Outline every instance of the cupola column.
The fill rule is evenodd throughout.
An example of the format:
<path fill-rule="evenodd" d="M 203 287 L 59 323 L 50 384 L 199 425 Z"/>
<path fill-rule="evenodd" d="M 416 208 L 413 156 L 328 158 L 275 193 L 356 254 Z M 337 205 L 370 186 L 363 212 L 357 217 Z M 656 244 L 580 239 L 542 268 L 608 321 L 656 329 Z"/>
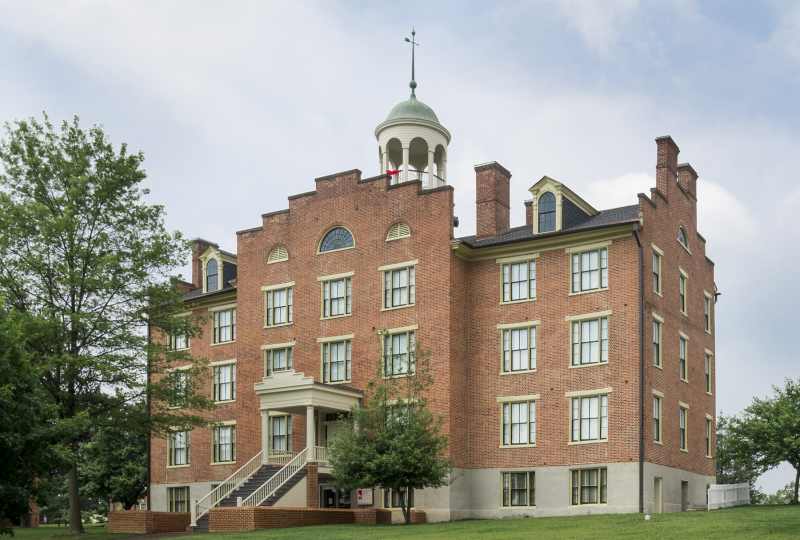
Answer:
<path fill-rule="evenodd" d="M 442 166 L 441 167 L 441 176 L 442 180 L 445 184 L 446 185 L 447 184 L 447 180 L 446 165 L 447 161 L 445 156 L 443 156 L 441 162 Z"/>
<path fill-rule="evenodd" d="M 389 169 L 388 168 L 388 152 L 386 148 L 384 148 L 382 152 L 382 165 L 381 174 L 386 174 Z"/>
<path fill-rule="evenodd" d="M 434 152 L 429 145 L 428 154 L 428 188 L 438 187 L 438 182 L 434 175 Z"/>
<path fill-rule="evenodd" d="M 409 179 L 409 143 L 404 144 L 402 149 L 403 153 L 402 181 L 406 183 Z"/>

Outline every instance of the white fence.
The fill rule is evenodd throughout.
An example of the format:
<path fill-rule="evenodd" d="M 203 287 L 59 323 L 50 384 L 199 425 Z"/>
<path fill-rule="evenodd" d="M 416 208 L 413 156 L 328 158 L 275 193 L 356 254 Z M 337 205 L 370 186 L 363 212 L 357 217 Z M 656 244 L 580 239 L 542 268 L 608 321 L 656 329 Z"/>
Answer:
<path fill-rule="evenodd" d="M 743 483 L 744 484 L 722 485 L 713 484 L 709 486 L 708 495 L 708 509 L 710 510 L 750 504 L 749 484 Z"/>

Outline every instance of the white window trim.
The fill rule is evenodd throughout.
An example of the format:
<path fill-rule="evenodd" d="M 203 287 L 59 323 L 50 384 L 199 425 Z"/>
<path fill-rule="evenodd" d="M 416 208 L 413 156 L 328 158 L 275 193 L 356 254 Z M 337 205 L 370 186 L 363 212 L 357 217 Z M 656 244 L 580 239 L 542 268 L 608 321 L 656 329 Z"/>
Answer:
<path fill-rule="evenodd" d="M 535 395 L 519 396 L 509 396 L 495 398 L 500 405 L 500 449 L 532 448 L 537 446 L 537 443 L 514 444 L 503 444 L 503 404 L 520 403 L 526 403 L 528 407 L 528 416 L 526 422 L 528 426 L 528 438 L 530 434 L 530 411 L 529 407 L 531 402 L 536 403 L 540 398 L 540 394 L 533 394 Z M 538 416 L 535 422 L 538 424 Z M 535 412 L 538 415 L 538 411 Z"/>
<path fill-rule="evenodd" d="M 352 340 L 355 336 L 354 332 L 350 334 L 337 336 L 317 338 L 317 343 L 327 343 L 343 341 Z"/>
<path fill-rule="evenodd" d="M 214 367 L 219 366 L 228 365 L 237 363 L 237 359 L 230 359 L 228 360 L 214 361 L 210 362 L 210 366 Z"/>
<path fill-rule="evenodd" d="M 291 342 L 277 344 L 263 345 L 260 347 L 262 351 L 273 350 L 294 347 L 296 344 L 296 340 Z"/>
<path fill-rule="evenodd" d="M 320 276 L 316 278 L 318 282 L 322 282 L 338 280 L 340 279 L 354 276 L 355 272 L 353 271 L 337 274 L 324 276 Z"/>
<path fill-rule="evenodd" d="M 577 322 L 586 320 L 603 318 L 612 316 L 613 312 L 612 310 L 608 310 L 604 311 L 578 315 L 569 315 L 565 316 L 565 322 Z"/>
<path fill-rule="evenodd" d="M 416 268 L 419 264 L 419 260 L 407 261 L 409 262 L 391 264 L 378 267 L 378 270 L 381 275 L 381 312 L 408 308 L 416 306 Z M 385 273 L 397 270 L 410 269 L 414 267 L 415 281 L 415 299 L 413 304 L 409 302 L 404 305 L 388 307 L 385 304 L 386 289 L 385 288 Z"/>
<path fill-rule="evenodd" d="M 531 373 L 535 373 L 537 368 L 532 369 L 503 371 L 503 353 L 504 355 L 503 332 L 506 331 L 517 330 L 537 327 L 541 324 L 540 320 L 517 323 L 497 324 L 497 329 L 500 330 L 500 359 L 501 367 L 499 375 L 504 376 Z M 528 358 L 528 366 L 530 366 L 530 358 Z M 527 338 L 530 339 L 530 334 Z"/>
<path fill-rule="evenodd" d="M 271 291 L 289 288 L 295 286 L 295 281 L 285 283 L 267 286 L 262 286 L 260 290 L 264 292 Z"/>
<path fill-rule="evenodd" d="M 572 291 L 573 268 L 572 267 L 572 255 L 587 252 L 597 251 L 600 257 L 599 250 L 606 249 L 606 264 L 607 280 L 610 280 L 609 265 L 611 240 L 578 246 L 574 246 L 565 248 L 565 252 L 569 255 L 567 258 L 568 264 L 569 286 L 569 291 L 568 296 L 576 296 L 601 292 L 609 290 L 608 284 L 605 288 L 600 286 L 601 280 L 601 269 L 599 265 L 600 261 L 598 259 L 598 288 L 581 291 Z"/>

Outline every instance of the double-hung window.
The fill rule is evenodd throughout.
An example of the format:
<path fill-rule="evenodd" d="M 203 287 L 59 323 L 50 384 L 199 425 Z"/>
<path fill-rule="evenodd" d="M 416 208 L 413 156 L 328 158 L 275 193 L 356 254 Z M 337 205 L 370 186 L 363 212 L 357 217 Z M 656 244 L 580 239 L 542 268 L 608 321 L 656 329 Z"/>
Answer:
<path fill-rule="evenodd" d="M 291 438 L 292 434 L 292 415 L 271 417 L 269 418 L 270 449 L 278 453 L 292 450 Z"/>
<path fill-rule="evenodd" d="M 657 248 L 653 244 L 653 291 L 661 296 L 661 268 L 663 252 Z"/>
<path fill-rule="evenodd" d="M 279 289 L 265 288 L 265 295 L 265 326 L 275 326 L 288 324 L 293 322 L 293 286 L 287 286 Z"/>
<path fill-rule="evenodd" d="M 182 466 L 186 466 L 190 464 L 190 431 L 175 431 L 168 433 L 168 466 L 173 467 Z"/>
<path fill-rule="evenodd" d="M 502 348 L 502 372 L 507 373 L 522 371 L 532 371 L 536 369 L 536 348 L 537 328 L 534 326 L 522 328 L 507 328 L 501 330 Z"/>
<path fill-rule="evenodd" d="M 171 350 L 183 350 L 189 348 L 189 336 L 183 333 L 175 335 L 169 335 L 169 346 Z"/>
<path fill-rule="evenodd" d="M 414 353 L 415 333 L 412 329 L 408 331 L 392 332 L 384 337 L 384 376 L 388 377 L 413 373 L 414 369 Z"/>
<path fill-rule="evenodd" d="M 322 344 L 322 383 L 332 383 L 349 382 L 351 375 L 351 342 L 349 339 L 342 341 L 327 342 Z"/>
<path fill-rule="evenodd" d="M 662 427 L 661 423 L 662 411 L 662 395 L 656 395 L 654 390 L 653 403 L 653 438 L 655 442 L 660 443 L 662 442 Z"/>
<path fill-rule="evenodd" d="M 705 355 L 705 390 L 707 394 L 712 394 L 711 385 L 711 354 L 707 351 Z"/>
<path fill-rule="evenodd" d="M 236 462 L 236 425 L 228 425 L 215 428 L 212 429 L 213 441 L 213 454 L 212 463 Z"/>
<path fill-rule="evenodd" d="M 680 273 L 681 271 L 679 286 L 679 306 L 680 310 L 683 314 L 687 314 L 687 281 L 688 277 L 681 268 Z"/>
<path fill-rule="evenodd" d="M 502 302 L 511 302 L 527 300 L 531 300 L 536 298 L 536 261 L 533 260 L 518 262 L 512 262 L 502 265 Z"/>
<path fill-rule="evenodd" d="M 236 399 L 236 363 L 229 363 L 229 364 L 213 366 L 213 397 L 215 402 L 232 401 Z"/>
<path fill-rule="evenodd" d="M 684 381 L 688 382 L 687 377 L 687 364 L 688 342 L 688 338 L 682 332 L 680 338 L 679 344 L 680 349 L 679 351 L 680 357 L 679 371 L 680 379 Z"/>
<path fill-rule="evenodd" d="M 712 422 L 710 418 L 706 418 L 706 457 L 712 457 L 711 437 L 712 429 Z"/>
<path fill-rule="evenodd" d="M 571 397 L 571 442 L 575 443 L 593 441 L 603 441 L 608 439 L 608 394 L 603 395 Z"/>
<path fill-rule="evenodd" d="M 504 401 L 502 404 L 502 446 L 529 445 L 536 445 L 536 403 L 535 399 L 530 399 L 523 401 L 505 401 L 509 398 L 500 398 Z"/>
<path fill-rule="evenodd" d="M 188 406 L 188 400 L 190 392 L 190 375 L 187 369 L 178 369 L 169 373 L 170 395 L 170 399 L 169 408 L 180 408 Z"/>
<path fill-rule="evenodd" d="M 608 287 L 608 248 L 602 248 L 600 249 L 572 254 L 572 293 L 577 293 L 587 291 L 605 289 Z"/>
<path fill-rule="evenodd" d="M 351 314 L 351 286 L 352 277 L 343 277 L 340 279 L 333 279 L 322 282 L 322 318 L 329 318 L 343 316 Z"/>
<path fill-rule="evenodd" d="M 408 495 L 408 500 L 407 504 L 408 508 L 414 508 L 414 492 L 413 490 L 407 494 L 396 490 L 384 489 L 383 492 L 383 509 L 401 508 L 404 495 Z"/>
<path fill-rule="evenodd" d="M 529 472 L 502 472 L 502 484 L 503 488 L 502 499 L 502 507 L 535 507 L 535 472 L 531 471 Z"/>
<path fill-rule="evenodd" d="M 412 265 L 400 268 L 394 267 L 397 265 L 391 265 L 391 267 L 383 270 L 383 309 L 389 309 L 408 306 L 415 304 L 415 267 Z"/>
<path fill-rule="evenodd" d="M 219 311 L 215 311 L 213 314 L 214 329 L 213 340 L 214 343 L 221 343 L 232 342 L 236 340 L 236 307 Z"/>
<path fill-rule="evenodd" d="M 594 469 L 584 469 L 571 471 L 571 505 L 598 504 L 607 504 L 607 468 L 596 468 Z"/>
<path fill-rule="evenodd" d="M 662 363 L 662 321 L 654 318 L 653 323 L 653 362 L 656 367 L 661 367 Z"/>
<path fill-rule="evenodd" d="M 707 333 L 711 333 L 711 319 L 712 299 L 709 293 L 704 293 L 704 327 Z"/>
<path fill-rule="evenodd" d="M 292 348 L 293 343 L 289 344 L 283 344 L 276 346 L 270 346 L 270 348 L 265 350 L 265 358 L 264 377 L 270 377 L 275 372 L 292 369 Z"/>
<path fill-rule="evenodd" d="M 688 409 L 681 405 L 680 409 L 679 418 L 679 423 L 680 449 L 688 452 L 687 437 L 687 423 Z"/>
<path fill-rule="evenodd" d="M 175 487 L 167 488 L 168 502 L 168 512 L 189 512 L 189 489 L 188 485 L 183 487 Z"/>
<path fill-rule="evenodd" d="M 602 363 L 608 362 L 608 317 L 603 316 L 596 318 L 587 318 L 571 322 L 571 349 L 572 366 L 577 366 Z"/>

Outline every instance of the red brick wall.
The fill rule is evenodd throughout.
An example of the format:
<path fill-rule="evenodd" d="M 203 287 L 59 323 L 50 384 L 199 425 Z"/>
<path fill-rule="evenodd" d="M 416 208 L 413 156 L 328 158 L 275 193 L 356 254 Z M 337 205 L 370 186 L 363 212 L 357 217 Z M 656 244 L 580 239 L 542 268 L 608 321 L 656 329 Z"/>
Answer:
<path fill-rule="evenodd" d="M 687 163 L 677 167 L 678 154 L 676 145 L 658 138 L 658 166 L 670 172 L 659 173 L 658 192 L 652 191 L 650 199 L 640 196 L 639 205 L 644 224 L 642 231 L 644 270 L 645 432 L 645 460 L 710 476 L 715 476 L 715 461 L 705 456 L 705 414 L 712 415 L 711 444 L 713 454 L 716 427 L 715 402 L 716 388 L 714 384 L 715 357 L 711 358 L 712 396 L 705 393 L 705 349 L 715 352 L 714 306 L 712 301 L 711 334 L 705 331 L 703 290 L 714 294 L 714 265 L 706 258 L 705 242 L 697 231 L 697 199 L 691 191 L 694 187 L 695 172 Z M 653 442 L 652 389 L 665 393 L 662 403 L 663 446 Z M 663 318 L 662 370 L 653 366 L 652 312 Z M 653 291 L 652 267 L 653 243 L 662 250 L 662 297 Z M 679 401 L 689 405 L 687 438 L 688 454 L 679 449 Z M 679 362 L 680 330 L 688 336 L 687 383 L 679 379 Z M 679 266 L 689 275 L 687 282 L 687 316 L 679 311 Z M 680 225 L 686 229 L 691 254 L 678 243 L 677 236 Z M 679 184 L 672 165 L 683 178 L 685 187 Z M 662 158 L 668 166 L 662 167 Z"/>
<path fill-rule="evenodd" d="M 319 505 L 319 494 L 318 483 L 319 479 L 318 474 L 318 467 L 316 466 L 310 465 L 305 467 L 307 471 L 307 497 L 306 499 L 308 508 L 317 508 Z"/>
<path fill-rule="evenodd" d="M 141 511 L 111 511 L 108 515 L 108 533 L 133 533 L 142 534 L 166 532 L 184 532 L 191 522 L 191 517 L 189 513 L 164 512 L 155 512 L 148 510 Z"/>
<path fill-rule="evenodd" d="M 292 508 L 257 507 L 218 507 L 210 509 L 209 516 L 209 532 L 218 532 L 241 531 L 275 528 L 361 523 L 366 524 L 391 524 L 391 511 L 378 509 L 368 510 Z M 422 524 L 425 520 L 424 511 L 421 516 L 411 517 Z"/>

